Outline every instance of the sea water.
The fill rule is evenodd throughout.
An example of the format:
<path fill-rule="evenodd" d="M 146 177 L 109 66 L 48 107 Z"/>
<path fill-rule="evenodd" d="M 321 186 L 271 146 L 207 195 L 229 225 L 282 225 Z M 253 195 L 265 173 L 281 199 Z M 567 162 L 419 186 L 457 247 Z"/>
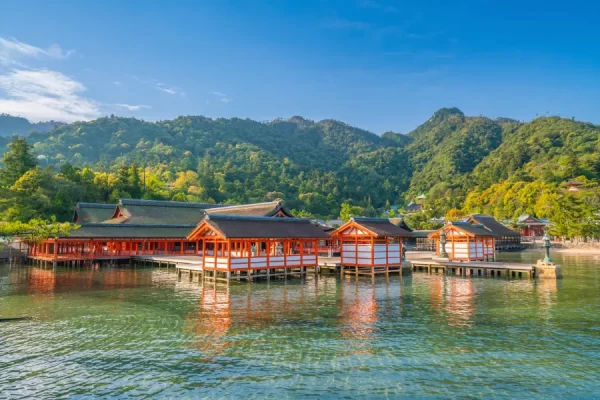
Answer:
<path fill-rule="evenodd" d="M 26 321 L 0 322 L 0 398 L 221 398 L 458 398 L 600 398 L 600 256 L 556 256 L 556 262 L 563 264 L 563 280 L 546 280 L 456 277 L 415 272 L 411 277 L 353 277 L 321 276 L 225 285 L 179 279 L 173 268 L 48 268 L 0 265 L 0 318 L 33 317 Z M 541 255 L 536 253 L 501 254 L 501 260 L 533 262 Z"/>

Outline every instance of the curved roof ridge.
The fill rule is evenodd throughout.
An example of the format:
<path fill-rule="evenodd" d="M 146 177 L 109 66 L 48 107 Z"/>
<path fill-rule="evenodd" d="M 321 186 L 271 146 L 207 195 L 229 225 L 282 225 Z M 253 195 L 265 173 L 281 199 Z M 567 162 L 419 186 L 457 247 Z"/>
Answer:
<path fill-rule="evenodd" d="M 200 209 L 217 208 L 224 206 L 219 204 L 207 203 L 183 202 L 171 201 L 155 200 L 133 199 L 124 199 L 119 199 L 119 205 L 125 206 L 130 205 L 143 206 L 145 205 L 150 206 L 154 206 L 192 208 L 202 208 Z"/>
<path fill-rule="evenodd" d="M 293 223 L 300 223 L 298 222 L 307 223 L 311 223 L 310 218 L 281 218 L 265 216 L 243 216 L 224 214 L 207 214 L 205 218 L 201 222 L 209 220 L 224 220 L 257 221 L 263 221 Z"/>
<path fill-rule="evenodd" d="M 128 228 L 182 228 L 195 227 L 197 224 L 118 224 L 96 223 L 88 223 L 84 225 L 87 227 L 102 227 L 113 228 L 117 227 Z"/>
<path fill-rule="evenodd" d="M 115 208 L 116 204 L 101 203 L 81 202 L 76 203 L 76 207 L 84 206 L 87 207 L 111 209 Z"/>
<path fill-rule="evenodd" d="M 261 207 L 267 205 L 271 205 L 278 206 L 282 205 L 282 201 L 270 201 L 272 202 L 251 203 L 252 204 L 230 205 L 223 205 L 218 207 L 208 208 L 206 210 L 207 212 L 213 210 L 218 210 L 220 211 L 229 209 L 244 208 Z"/>

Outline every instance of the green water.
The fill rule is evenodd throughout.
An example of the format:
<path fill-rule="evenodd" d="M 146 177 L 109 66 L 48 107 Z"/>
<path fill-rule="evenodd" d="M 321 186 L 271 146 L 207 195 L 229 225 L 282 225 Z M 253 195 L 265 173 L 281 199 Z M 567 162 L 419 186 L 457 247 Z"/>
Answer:
<path fill-rule="evenodd" d="M 401 398 L 600 398 L 600 257 L 556 257 L 563 265 L 564 279 L 558 282 L 454 277 L 416 273 L 410 278 L 344 279 L 325 277 L 226 286 L 179 281 L 173 270 L 114 268 L 51 271 L 33 267 L 0 266 L 0 317 L 32 316 L 30 321 L 0 323 L 0 398 L 146 398 L 150 397 L 185 398 Z M 538 254 L 504 254 L 503 259 L 532 261 Z"/>

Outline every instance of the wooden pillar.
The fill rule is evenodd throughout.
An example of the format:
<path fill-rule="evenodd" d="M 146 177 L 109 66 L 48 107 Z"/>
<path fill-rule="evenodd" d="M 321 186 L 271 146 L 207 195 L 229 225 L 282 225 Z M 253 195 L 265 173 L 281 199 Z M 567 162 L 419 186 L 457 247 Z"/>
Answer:
<path fill-rule="evenodd" d="M 228 239 L 226 244 L 227 248 L 227 257 L 228 271 L 231 271 L 231 241 L 232 240 Z"/>
<path fill-rule="evenodd" d="M 267 239 L 266 246 L 266 255 L 267 265 L 267 269 L 270 269 L 270 258 L 271 248 L 272 244 L 271 239 Z"/>
<path fill-rule="evenodd" d="M 355 239 L 355 265 L 358 265 L 358 259 L 359 261 L 358 254 L 358 237 L 356 234 Z"/>
<path fill-rule="evenodd" d="M 385 239 L 386 249 L 385 247 L 386 257 L 386 269 L 388 265 L 389 267 L 389 239 L 387 236 Z"/>
<path fill-rule="evenodd" d="M 251 241 L 245 241 L 245 245 L 247 249 L 248 259 L 248 269 L 252 268 L 251 267 L 251 259 L 253 255 L 252 254 L 252 245 Z"/>
<path fill-rule="evenodd" d="M 375 241 L 374 237 L 371 237 L 371 267 L 374 267 L 375 263 Z"/>
<path fill-rule="evenodd" d="M 213 240 L 214 248 L 213 254 L 214 258 L 214 264 L 215 272 L 218 268 L 218 259 L 217 261 L 218 247 L 217 240 L 215 239 Z M 216 271 L 215 273 L 215 278 L 216 276 Z"/>
<path fill-rule="evenodd" d="M 470 239 L 468 235 L 466 236 L 467 250 L 467 261 L 471 261 L 470 243 Z M 477 247 L 477 243 L 475 240 L 475 244 Z"/>

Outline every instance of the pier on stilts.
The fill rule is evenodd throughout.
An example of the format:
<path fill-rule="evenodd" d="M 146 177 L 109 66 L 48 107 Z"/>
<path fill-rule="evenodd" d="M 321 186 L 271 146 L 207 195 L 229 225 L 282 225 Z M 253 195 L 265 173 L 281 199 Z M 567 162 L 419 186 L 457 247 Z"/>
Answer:
<path fill-rule="evenodd" d="M 340 252 L 339 265 L 341 275 L 368 276 L 396 274 L 401 275 L 406 272 L 411 272 L 410 263 L 405 262 L 403 257 L 404 249 L 402 240 L 411 236 L 410 232 L 398 226 L 391 223 L 389 219 L 383 218 L 352 218 L 351 220 L 334 231 L 331 235 L 333 239 L 339 242 Z"/>
<path fill-rule="evenodd" d="M 447 275 L 466 276 L 502 277 L 509 278 L 522 278 L 524 277 L 531 278 L 535 277 L 535 266 L 527 264 L 496 262 L 485 262 L 477 261 L 461 262 L 426 259 L 412 261 L 412 271 L 417 272 L 426 272 L 429 274 L 442 273 Z"/>
<path fill-rule="evenodd" d="M 495 262 L 497 241 L 515 242 L 518 234 L 503 227 L 490 216 L 476 214 L 463 221 L 449 223 L 427 236 L 435 241 L 435 254 L 406 262 L 404 241 L 413 238 L 413 233 L 386 218 L 353 218 L 332 232 L 305 219 L 295 218 L 278 202 L 238 206 L 219 206 L 203 204 L 120 199 L 118 206 L 79 203 L 73 220 L 82 226 L 69 235 L 48 238 L 41 241 L 23 240 L 27 250 L 20 252 L 30 263 L 45 267 L 67 267 L 131 265 L 135 267 L 175 268 L 179 276 L 215 281 L 237 281 L 305 276 L 309 273 L 348 276 L 402 275 L 414 272 L 443 273 L 448 275 L 517 278 L 558 278 L 561 274 L 560 267 L 552 264 L 549 255 L 537 265 Z"/>

